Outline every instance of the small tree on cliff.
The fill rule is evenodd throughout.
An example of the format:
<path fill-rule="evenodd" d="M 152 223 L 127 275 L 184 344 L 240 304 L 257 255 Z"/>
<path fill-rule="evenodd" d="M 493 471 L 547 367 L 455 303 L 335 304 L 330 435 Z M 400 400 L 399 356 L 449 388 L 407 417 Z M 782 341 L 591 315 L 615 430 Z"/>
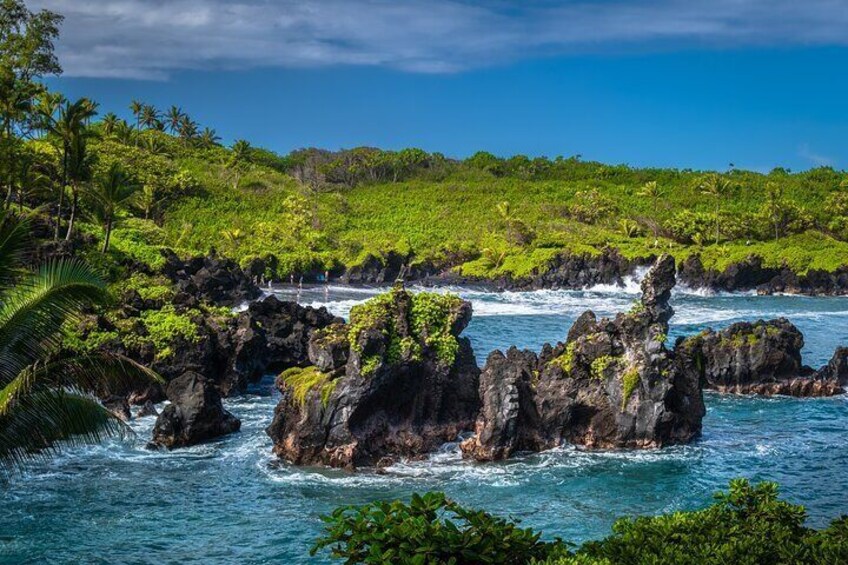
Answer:
<path fill-rule="evenodd" d="M 665 195 L 665 191 L 660 187 L 656 181 L 650 181 L 644 184 L 638 195 L 645 198 L 649 198 L 652 202 L 653 222 L 653 228 L 655 239 L 658 235 L 658 226 L 659 222 L 658 218 L 659 200 Z"/>
<path fill-rule="evenodd" d="M 91 208 L 94 214 L 104 227 L 104 241 L 102 249 L 103 253 L 107 252 L 109 247 L 111 234 L 119 212 L 129 208 L 135 201 L 139 193 L 140 185 L 124 171 L 118 162 L 112 164 L 108 170 L 96 180 L 90 192 L 91 202 Z"/>
<path fill-rule="evenodd" d="M 249 162 L 249 153 L 251 148 L 250 144 L 245 140 L 241 139 L 235 141 L 232 147 L 232 152 L 230 160 L 227 166 L 233 172 L 234 178 L 233 188 L 237 189 L 239 185 L 242 175 L 245 171 Z"/>
<path fill-rule="evenodd" d="M 712 198 L 714 202 L 715 238 L 715 243 L 718 244 L 720 240 L 720 220 L 721 206 L 724 199 L 731 191 L 732 185 L 728 180 L 717 174 L 713 173 L 706 176 L 703 180 L 700 187 L 702 193 Z"/>

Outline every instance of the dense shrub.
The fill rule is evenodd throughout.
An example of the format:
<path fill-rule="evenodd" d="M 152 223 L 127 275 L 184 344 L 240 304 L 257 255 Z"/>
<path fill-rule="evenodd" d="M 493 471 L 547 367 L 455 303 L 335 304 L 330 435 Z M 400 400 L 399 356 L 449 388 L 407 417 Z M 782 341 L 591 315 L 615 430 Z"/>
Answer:
<path fill-rule="evenodd" d="M 331 555 L 348 563 L 432 565 L 452 563 L 458 565 L 503 564 L 523 564 L 535 559 L 545 559 L 560 546 L 558 542 L 542 542 L 539 534 L 529 529 L 522 529 L 514 523 L 484 512 L 465 509 L 441 493 L 428 493 L 422 496 L 413 495 L 409 504 L 398 501 L 373 503 L 358 507 L 341 507 L 323 519 L 327 525 L 325 535 L 319 539 L 311 551 L 312 555 L 325 548 L 329 548 Z"/>
<path fill-rule="evenodd" d="M 773 483 L 750 484 L 746 479 L 731 481 L 728 493 L 718 493 L 714 504 L 702 510 L 672 513 L 654 517 L 623 518 L 614 523 L 612 536 L 599 540 L 587 542 L 574 550 L 561 541 L 540 542 L 539 533 L 520 529 L 513 523 L 484 513 L 466 510 L 441 494 L 414 495 L 409 505 L 397 501 L 341 508 L 325 518 L 327 533 L 317 541 L 312 553 L 328 547 L 333 557 L 344 559 L 348 563 L 535 563 L 553 565 L 814 565 L 834 565 L 848 563 L 848 517 L 844 516 L 834 521 L 828 528 L 818 531 L 805 526 L 806 514 L 804 508 L 778 499 L 778 486 Z"/>

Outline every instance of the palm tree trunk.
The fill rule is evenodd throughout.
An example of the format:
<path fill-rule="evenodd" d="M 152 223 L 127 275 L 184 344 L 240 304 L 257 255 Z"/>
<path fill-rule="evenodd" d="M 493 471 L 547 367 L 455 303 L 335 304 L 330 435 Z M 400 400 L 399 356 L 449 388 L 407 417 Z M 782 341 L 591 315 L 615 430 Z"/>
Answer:
<path fill-rule="evenodd" d="M 105 228 L 105 235 L 104 244 L 102 250 L 103 254 L 107 252 L 109 247 L 112 228 L 112 219 L 110 216 L 107 220 Z"/>
<path fill-rule="evenodd" d="M 62 221 L 62 210 L 64 201 L 64 197 L 67 180 L 68 154 L 67 142 L 63 144 L 62 166 L 62 170 L 59 199 L 57 210 L 55 231 L 54 232 L 54 241 L 58 240 Z"/>
<path fill-rule="evenodd" d="M 718 200 L 717 198 L 715 207 L 716 225 L 716 238 L 715 242 L 718 246 L 720 237 L 720 226 L 719 213 L 720 209 Z"/>
<path fill-rule="evenodd" d="M 72 202 L 71 207 L 68 227 L 65 239 L 68 242 L 71 238 L 73 231 L 78 204 L 78 193 L 77 188 L 74 184 L 72 187 Z"/>
<path fill-rule="evenodd" d="M 56 219 L 56 223 L 54 233 L 54 241 L 58 240 L 59 235 L 61 227 L 62 219 L 62 210 L 64 202 L 64 198 L 65 186 L 63 181 L 60 190 L 59 199 L 57 208 Z"/>

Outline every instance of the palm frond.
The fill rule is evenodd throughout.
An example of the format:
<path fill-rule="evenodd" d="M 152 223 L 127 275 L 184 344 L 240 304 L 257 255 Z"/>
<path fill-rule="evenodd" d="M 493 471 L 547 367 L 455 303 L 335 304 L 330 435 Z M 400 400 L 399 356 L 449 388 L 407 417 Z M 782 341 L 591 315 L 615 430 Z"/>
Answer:
<path fill-rule="evenodd" d="M 8 293 L 0 298 L 0 383 L 16 377 L 23 369 L 50 354 L 60 345 L 62 322 L 79 317 L 82 308 L 105 299 L 105 284 L 92 270 L 82 263 L 74 260 L 57 260 L 46 265 L 36 274 L 20 282 Z"/>
<path fill-rule="evenodd" d="M 0 285 L 5 286 L 9 284 L 14 280 L 17 270 L 23 261 L 26 248 L 26 243 L 29 238 L 30 226 L 27 220 L 18 218 L 6 211 L 0 215 Z"/>
<path fill-rule="evenodd" d="M 95 354 L 62 358 L 45 362 L 38 362 L 26 368 L 0 391 L 0 416 L 4 416 L 16 400 L 27 394 L 47 388 L 69 388 L 96 395 L 101 398 L 114 395 L 124 396 L 137 389 L 154 383 L 165 383 L 164 379 L 154 371 L 124 356 L 105 352 L 99 352 Z"/>
<path fill-rule="evenodd" d="M 71 389 L 47 389 L 24 397 L 19 401 L 14 402 L 13 408 L 0 418 L 0 477 L 7 476 L 22 469 L 26 464 L 48 459 L 66 447 L 98 442 L 109 436 L 125 436 L 132 433 L 128 426 L 101 405 L 93 396 Z"/>

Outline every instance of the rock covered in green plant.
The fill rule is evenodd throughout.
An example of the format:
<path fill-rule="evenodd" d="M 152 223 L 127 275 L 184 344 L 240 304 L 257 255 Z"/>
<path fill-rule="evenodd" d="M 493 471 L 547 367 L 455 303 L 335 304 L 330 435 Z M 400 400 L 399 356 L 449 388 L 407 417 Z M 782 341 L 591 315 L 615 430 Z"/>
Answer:
<path fill-rule="evenodd" d="M 848 372 L 830 371 L 825 367 L 817 372 L 802 363 L 801 352 L 804 346 L 803 334 L 785 317 L 769 321 L 743 322 L 735 323 L 718 332 L 708 329 L 696 335 L 680 340 L 674 348 L 681 370 L 703 379 L 707 388 L 729 393 L 774 395 L 779 394 L 795 396 L 830 396 L 842 393 L 848 379 Z"/>
<path fill-rule="evenodd" d="M 470 320 L 471 305 L 455 296 L 429 293 L 412 294 L 400 287 L 352 308 L 349 324 L 335 324 L 313 333 L 309 345 L 310 359 L 315 367 L 284 373 L 276 380 L 283 396 L 267 431 L 274 441 L 274 451 L 280 457 L 297 464 L 321 464 L 349 468 L 387 464 L 398 458 L 423 456 L 472 427 L 479 406 L 478 387 L 479 373 L 469 341 L 460 335 Z"/>
<path fill-rule="evenodd" d="M 618 314 L 614 319 L 599 319 L 590 311 L 580 316 L 569 332 L 566 342 L 553 347 L 545 345 L 540 354 L 512 349 L 505 356 L 499 352 L 491 354 L 482 372 L 480 389 L 483 405 L 476 426 L 477 435 L 461 444 L 465 455 L 479 460 L 502 459 L 517 451 L 538 451 L 569 443 L 595 448 L 647 448 L 687 442 L 700 432 L 704 408 L 699 380 L 696 376 L 677 370 L 672 353 L 665 347 L 669 319 L 674 312 L 668 302 L 675 282 L 674 260 L 668 256 L 660 257 L 642 282 L 643 298 L 630 312 Z"/>

